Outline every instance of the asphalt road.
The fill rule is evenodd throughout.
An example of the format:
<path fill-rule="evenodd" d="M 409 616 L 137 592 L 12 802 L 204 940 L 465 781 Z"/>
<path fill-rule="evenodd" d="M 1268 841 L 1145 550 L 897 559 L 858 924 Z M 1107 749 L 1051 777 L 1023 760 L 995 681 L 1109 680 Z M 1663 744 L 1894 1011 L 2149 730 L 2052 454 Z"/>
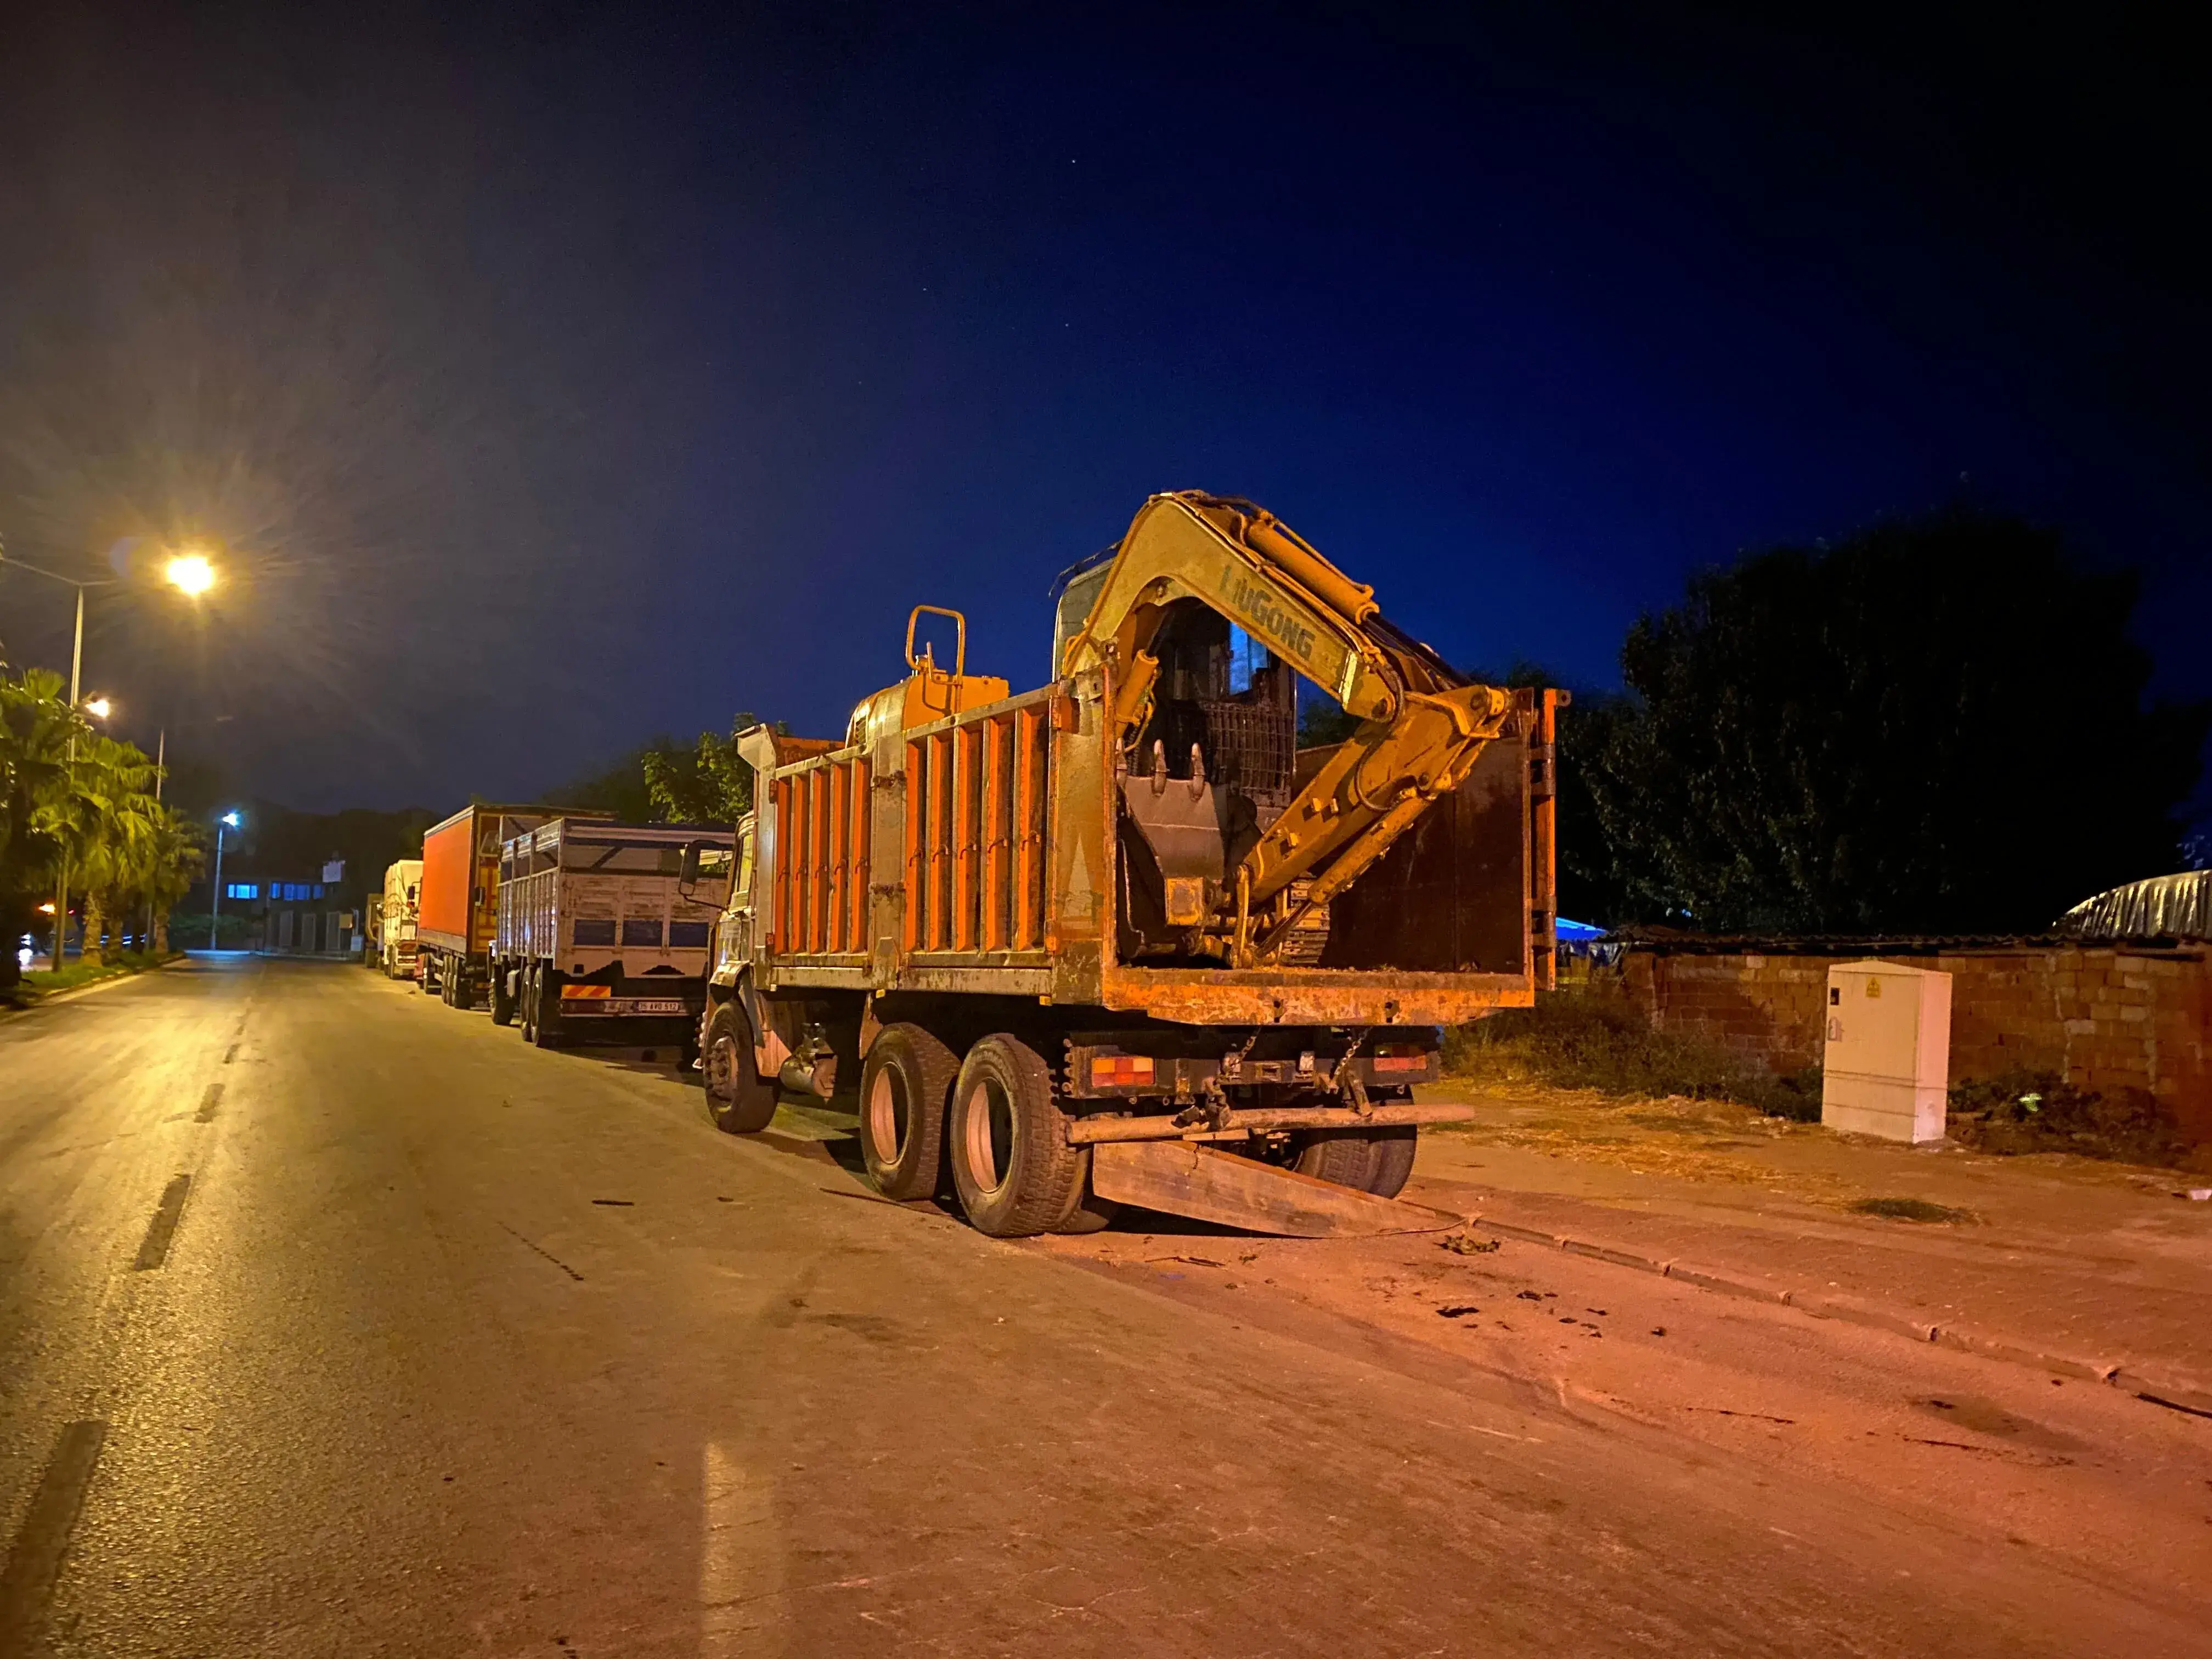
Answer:
<path fill-rule="evenodd" d="M 989 1242 L 933 1210 L 889 1206 L 804 1140 L 722 1137 L 671 1071 L 548 1051 L 354 968 L 228 958 L 192 963 L 0 1023 L 0 1655 L 867 1655 L 2201 1654 L 2201 1610 L 2008 1547 L 2000 1533 L 1638 1424 L 1578 1416 L 1541 1377 L 1437 1357 L 1349 1321 L 1243 1320 L 1033 1246 Z"/>

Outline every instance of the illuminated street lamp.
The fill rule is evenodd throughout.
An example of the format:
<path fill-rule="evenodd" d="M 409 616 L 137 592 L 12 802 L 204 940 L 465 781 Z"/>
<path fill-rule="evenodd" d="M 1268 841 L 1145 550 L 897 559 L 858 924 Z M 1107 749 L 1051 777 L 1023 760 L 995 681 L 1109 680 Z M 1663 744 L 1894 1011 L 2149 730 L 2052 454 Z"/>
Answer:
<path fill-rule="evenodd" d="M 210 928 L 209 949 L 212 951 L 217 948 L 217 928 L 222 893 L 222 865 L 224 832 L 226 829 L 236 829 L 241 826 L 243 817 L 236 808 L 219 816 L 217 820 L 218 832 L 211 890 Z"/>
<path fill-rule="evenodd" d="M 169 559 L 165 568 L 166 580 L 188 595 L 196 598 L 206 592 L 215 585 L 217 579 L 215 567 L 204 554 L 191 552 L 176 555 Z"/>
<path fill-rule="evenodd" d="M 104 696 L 81 703 L 81 671 L 86 590 L 90 587 L 121 585 L 119 577 L 87 580 L 73 578 L 10 557 L 0 542 L 0 568 L 19 569 L 64 583 L 76 589 L 69 700 L 70 708 L 104 720 L 112 707 Z M 216 568 L 203 553 L 178 553 L 168 561 L 165 574 L 170 583 L 196 600 L 216 582 Z M 68 859 L 65 853 L 62 860 L 55 909 L 52 960 L 57 971 L 63 966 L 67 920 Z M 68 763 L 73 775 L 76 738 L 73 732 L 69 740 Z"/>

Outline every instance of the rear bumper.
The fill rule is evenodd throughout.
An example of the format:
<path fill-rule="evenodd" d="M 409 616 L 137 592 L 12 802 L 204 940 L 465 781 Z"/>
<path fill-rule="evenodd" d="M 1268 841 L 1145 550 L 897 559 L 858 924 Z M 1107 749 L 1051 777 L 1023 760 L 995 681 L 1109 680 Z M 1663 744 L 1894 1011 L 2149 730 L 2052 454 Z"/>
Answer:
<path fill-rule="evenodd" d="M 560 1018 L 564 1021 L 653 1021 L 696 1024 L 706 1006 L 707 989 L 702 980 L 687 980 L 672 984 L 631 980 L 605 983 L 565 984 L 560 987 Z"/>

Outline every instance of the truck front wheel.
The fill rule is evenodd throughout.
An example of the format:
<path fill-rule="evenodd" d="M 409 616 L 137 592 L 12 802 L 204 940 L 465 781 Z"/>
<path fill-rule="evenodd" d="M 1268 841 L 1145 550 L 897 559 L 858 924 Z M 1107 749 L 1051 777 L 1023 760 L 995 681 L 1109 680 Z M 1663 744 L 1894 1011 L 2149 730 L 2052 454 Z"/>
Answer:
<path fill-rule="evenodd" d="M 752 1133 L 765 1128 L 774 1115 L 778 1099 L 775 1082 L 761 1078 L 756 1065 L 751 1030 L 742 1012 L 733 1001 L 726 1001 L 716 1008 L 708 1023 L 703 1054 L 703 1082 L 709 1113 L 716 1127 L 729 1133 Z"/>
<path fill-rule="evenodd" d="M 943 1042 L 919 1025 L 899 1022 L 883 1028 L 872 1044 L 863 1066 L 860 1089 L 860 1137 L 867 1170 L 885 1196 L 899 1202 L 935 1196 L 943 1170 L 947 1103 L 960 1064 Z"/>
<path fill-rule="evenodd" d="M 969 1052 L 955 1084 L 949 1127 L 951 1169 L 956 1189 L 970 1222 L 981 1232 L 997 1237 L 1028 1237 L 1052 1231 L 1064 1224 L 1077 1206 L 1087 1173 L 1087 1158 L 1066 1140 L 1063 1115 L 1054 1097 L 1050 1071 L 1036 1052 L 1011 1035 L 998 1034 L 981 1039 Z"/>

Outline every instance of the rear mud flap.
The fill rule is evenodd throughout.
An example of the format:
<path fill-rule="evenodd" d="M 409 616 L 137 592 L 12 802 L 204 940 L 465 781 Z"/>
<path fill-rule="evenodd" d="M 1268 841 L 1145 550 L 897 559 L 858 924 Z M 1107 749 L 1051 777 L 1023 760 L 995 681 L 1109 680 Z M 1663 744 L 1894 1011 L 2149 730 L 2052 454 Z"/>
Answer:
<path fill-rule="evenodd" d="M 1441 1231 L 1462 1224 L 1464 1218 L 1403 1201 L 1389 1200 L 1190 1141 L 1099 1143 L 1091 1149 L 1091 1188 L 1100 1198 L 1256 1232 L 1297 1237 L 1340 1237 Z"/>

